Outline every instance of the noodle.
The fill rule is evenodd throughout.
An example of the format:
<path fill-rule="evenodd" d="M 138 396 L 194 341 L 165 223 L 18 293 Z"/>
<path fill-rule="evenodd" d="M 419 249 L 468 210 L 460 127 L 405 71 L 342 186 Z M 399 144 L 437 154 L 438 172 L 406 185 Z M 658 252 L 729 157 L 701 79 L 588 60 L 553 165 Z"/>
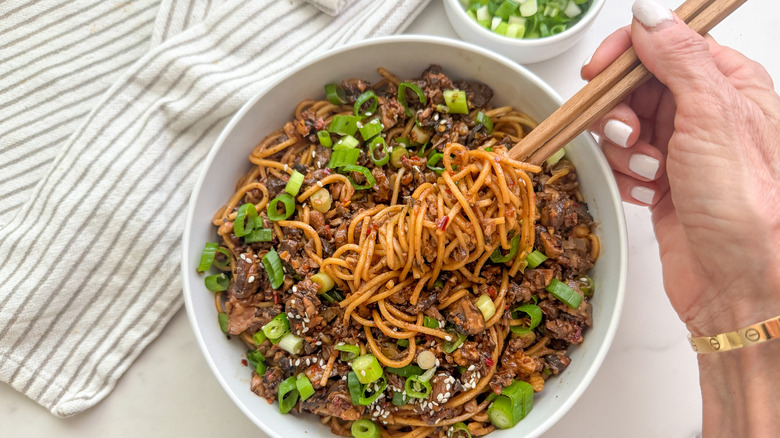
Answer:
<path fill-rule="evenodd" d="M 582 342 L 581 331 L 589 325 L 592 284 L 586 274 L 601 251 L 592 220 L 581 200 L 575 167 L 565 160 L 540 167 L 508 158 L 508 149 L 537 125 L 531 118 L 510 106 L 488 107 L 493 91 L 471 82 L 453 82 L 432 65 L 418 81 L 427 98 L 425 106 L 410 89 L 405 96 L 408 105 L 418 105 L 409 117 L 396 95 L 402 81 L 384 68 L 377 69 L 382 79 L 373 86 L 355 78 L 342 82 L 347 102 L 342 105 L 323 100 L 304 100 L 295 107 L 294 119 L 259 142 L 248 158 L 253 168 L 239 180 L 234 193 L 212 219 L 223 247 L 230 255 L 222 264 L 231 284 L 213 298 L 218 312 L 228 314 L 228 331 L 264 355 L 267 369 L 262 376 L 253 371 L 251 390 L 272 402 L 279 380 L 303 374 L 312 379 L 316 394 L 295 409 L 316 413 L 337 434 L 348 434 L 353 420 L 366 417 L 380 424 L 382 437 L 446 436 L 451 425 L 464 422 L 473 436 L 482 436 L 496 429 L 487 413 L 492 400 L 486 397 L 516 379 L 530 383 L 535 391 L 543 390 L 545 379 L 562 371 L 569 361 L 565 351 L 569 344 Z M 377 96 L 377 115 L 391 163 L 371 163 L 378 158 L 361 153 L 356 164 L 367 172 L 345 172 L 327 167 L 337 149 L 323 148 L 316 133 L 326 132 L 338 118 L 355 114 L 354 100 L 367 89 Z M 346 382 L 351 365 L 340 349 L 343 344 L 375 357 L 384 369 L 388 391 L 369 404 L 354 406 Z M 405 398 L 400 406 L 389 402 L 405 380 L 390 370 L 415 364 L 423 351 L 435 354 L 436 362 L 429 398 Z M 268 340 L 255 344 L 258 329 L 280 314 L 288 321 L 290 336 L 303 338 L 303 346 L 292 352 Z M 253 228 L 269 230 L 271 241 L 250 241 L 237 235 L 238 209 L 250 202 L 258 213 Z M 441 91 L 463 87 L 472 107 L 466 115 L 442 111 Z M 545 289 L 554 278 L 586 298 L 577 306 L 568 306 Z M 295 207 L 289 216 L 271 222 L 267 210 L 287 190 Z M 522 305 L 539 307 L 544 313 L 541 325 L 524 330 L 531 320 L 515 310 Z M 273 289 L 266 257 L 279 257 L 281 285 Z M 549 260 L 528 269 L 531 252 L 542 252 Z M 328 276 L 334 288 L 324 292 L 313 274 Z M 305 178 L 296 191 L 289 191 L 288 181 L 298 172 Z M 474 304 L 480 296 L 487 296 L 491 314 Z M 492 121 L 492 130 L 476 121 L 478 112 Z M 409 139 L 427 137 L 416 146 Z M 354 139 L 365 135 L 356 129 Z"/>

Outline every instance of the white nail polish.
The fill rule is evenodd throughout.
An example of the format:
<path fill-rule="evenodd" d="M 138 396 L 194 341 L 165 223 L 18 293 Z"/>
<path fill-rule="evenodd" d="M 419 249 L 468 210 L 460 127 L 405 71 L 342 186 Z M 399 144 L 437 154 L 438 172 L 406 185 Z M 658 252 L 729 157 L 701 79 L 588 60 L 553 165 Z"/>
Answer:
<path fill-rule="evenodd" d="M 633 154 L 629 161 L 629 169 L 638 175 L 651 180 L 655 179 L 657 173 L 660 165 L 659 161 L 652 157 L 642 154 Z"/>
<path fill-rule="evenodd" d="M 657 0 L 637 0 L 633 3 L 632 10 L 634 17 L 646 27 L 653 28 L 665 21 L 674 20 L 671 11 Z"/>
<path fill-rule="evenodd" d="M 627 147 L 628 139 L 631 134 L 632 134 L 633 130 L 630 126 L 618 120 L 610 119 L 604 126 L 603 133 L 612 142 L 622 147 Z"/>
<path fill-rule="evenodd" d="M 631 196 L 636 200 L 643 203 L 648 204 L 652 204 L 655 194 L 654 190 L 646 187 L 640 186 L 635 186 L 631 191 Z"/>
<path fill-rule="evenodd" d="M 582 64 L 581 67 L 581 69 L 588 65 L 590 62 L 592 58 L 592 55 L 589 55 Z"/>

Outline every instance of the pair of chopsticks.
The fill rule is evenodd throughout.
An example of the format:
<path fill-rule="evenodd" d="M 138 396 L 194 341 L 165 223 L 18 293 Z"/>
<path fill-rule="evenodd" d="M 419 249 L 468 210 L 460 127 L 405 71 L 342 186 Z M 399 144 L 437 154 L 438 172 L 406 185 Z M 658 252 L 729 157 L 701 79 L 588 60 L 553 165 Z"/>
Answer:
<path fill-rule="evenodd" d="M 548 158 L 565 146 L 593 123 L 623 100 L 638 87 L 652 77 L 651 73 L 642 65 L 632 46 L 597 76 L 535 128 L 524 138 L 510 149 L 509 157 L 540 165 Z M 706 34 L 747 0 L 686 0 L 675 12 L 688 26 L 701 35 Z"/>

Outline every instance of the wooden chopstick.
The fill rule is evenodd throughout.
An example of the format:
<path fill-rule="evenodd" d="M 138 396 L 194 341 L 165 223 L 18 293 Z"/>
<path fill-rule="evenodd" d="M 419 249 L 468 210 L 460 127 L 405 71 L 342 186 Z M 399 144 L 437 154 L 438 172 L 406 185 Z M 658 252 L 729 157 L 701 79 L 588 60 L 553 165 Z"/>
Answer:
<path fill-rule="evenodd" d="M 653 76 L 639 61 L 632 47 L 628 50 L 535 128 L 509 151 L 510 158 L 524 160 L 534 164 L 540 164 L 584 131 L 594 122 L 620 102 L 640 85 Z M 703 35 L 710 31 L 713 27 L 744 3 L 747 0 L 687 0 L 674 12 L 695 31 Z"/>

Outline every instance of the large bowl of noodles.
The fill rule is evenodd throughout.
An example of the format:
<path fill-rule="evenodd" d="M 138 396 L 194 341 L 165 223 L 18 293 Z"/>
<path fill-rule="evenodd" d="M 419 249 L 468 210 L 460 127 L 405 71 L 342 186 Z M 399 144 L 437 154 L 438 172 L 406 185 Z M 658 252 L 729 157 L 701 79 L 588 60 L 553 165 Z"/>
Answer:
<path fill-rule="evenodd" d="M 191 198 L 183 240 L 183 256 L 184 296 L 188 314 L 203 354 L 217 379 L 238 408 L 267 434 L 276 438 L 297 436 L 326 437 L 334 435 L 312 414 L 281 413 L 277 403 L 271 404 L 251 391 L 252 370 L 246 366 L 247 345 L 235 336 L 228 340 L 217 322 L 214 294 L 204 286 L 204 274 L 197 271 L 205 243 L 217 240 L 216 228 L 212 222 L 215 215 L 235 193 L 237 181 L 253 166 L 247 159 L 259 141 L 291 120 L 297 105 L 305 99 L 324 99 L 323 85 L 351 78 L 378 81 L 377 68 L 383 67 L 400 78 L 417 78 L 429 65 L 436 64 L 451 78 L 482 82 L 494 90 L 493 106 L 512 105 L 539 122 L 560 105 L 561 99 L 547 84 L 522 67 L 506 59 L 465 43 L 439 38 L 412 36 L 399 36 L 372 40 L 340 48 L 322 55 L 304 64 L 246 103 L 225 128 L 203 165 L 203 170 Z M 627 252 L 625 224 L 618 192 L 609 167 L 591 136 L 582 134 L 566 147 L 566 157 L 576 168 L 582 200 L 593 217 L 593 231 L 600 243 L 598 258 L 590 272 L 595 292 L 590 300 L 592 307 L 592 326 L 583 332 L 584 342 L 569 347 L 566 354 L 572 361 L 562 372 L 547 379 L 543 391 L 534 395 L 533 409 L 511 429 L 491 432 L 490 437 L 539 436 L 564 415 L 586 389 L 603 361 L 614 336 L 622 307 L 627 263 Z M 447 429 L 429 429 L 429 433 L 446 435 Z"/>

